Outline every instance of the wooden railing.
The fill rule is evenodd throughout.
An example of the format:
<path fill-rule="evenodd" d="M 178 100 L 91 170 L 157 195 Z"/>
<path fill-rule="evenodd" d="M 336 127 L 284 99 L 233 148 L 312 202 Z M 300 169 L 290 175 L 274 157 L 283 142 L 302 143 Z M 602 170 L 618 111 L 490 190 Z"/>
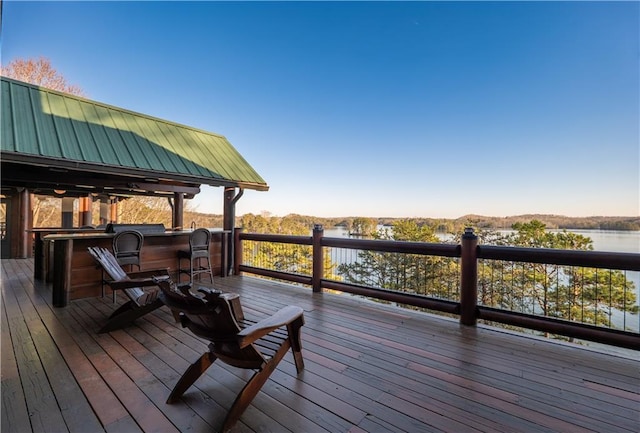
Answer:
<path fill-rule="evenodd" d="M 431 243 L 324 237 L 322 226 L 315 226 L 312 236 L 299 236 L 245 233 L 240 229 L 235 229 L 234 274 L 244 272 L 311 286 L 314 292 L 319 292 L 323 289 L 331 289 L 402 304 L 458 315 L 463 325 L 475 326 L 478 319 L 579 339 L 640 350 L 640 334 L 637 329 L 617 329 L 611 326 L 602 326 L 554 317 L 536 312 L 522 312 L 507 308 L 498 308 L 478 302 L 479 286 L 479 270 L 488 263 L 506 262 L 587 268 L 636 272 L 640 271 L 640 254 L 510 247 L 500 246 L 478 245 L 477 237 L 470 228 L 465 231 L 460 245 Z M 328 249 L 338 249 L 375 252 L 417 256 L 451 258 L 457 265 L 457 289 L 449 299 L 349 283 L 327 274 L 325 254 Z M 246 256 L 256 258 L 244 248 L 246 243 L 252 243 L 254 247 L 263 243 L 285 246 L 298 245 L 302 253 L 312 258 L 311 269 L 296 270 L 295 272 L 279 270 L 270 263 L 271 257 L 262 257 L 263 262 L 245 263 Z"/>

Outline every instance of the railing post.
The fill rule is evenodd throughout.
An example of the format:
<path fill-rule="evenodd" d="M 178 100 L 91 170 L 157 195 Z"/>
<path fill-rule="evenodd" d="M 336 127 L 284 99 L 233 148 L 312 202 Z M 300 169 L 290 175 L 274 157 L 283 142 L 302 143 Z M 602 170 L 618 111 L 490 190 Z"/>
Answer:
<path fill-rule="evenodd" d="M 465 228 L 461 243 L 461 284 L 460 307 L 460 323 L 469 326 L 475 326 L 477 319 L 477 248 L 478 238 L 474 233 L 473 228 Z"/>
<path fill-rule="evenodd" d="M 243 253 L 242 248 L 242 243 L 240 240 L 240 235 L 243 229 L 244 228 L 240 227 L 233 230 L 233 248 L 234 246 L 233 253 L 234 260 L 233 267 L 233 275 L 240 275 L 240 266 L 242 262 Z"/>
<path fill-rule="evenodd" d="M 312 277 L 312 286 L 313 292 L 321 292 L 321 281 L 323 277 L 324 263 L 323 249 L 322 248 L 321 242 L 324 230 L 322 224 L 315 224 L 313 229 L 312 244 L 312 258 L 313 262 Z"/>

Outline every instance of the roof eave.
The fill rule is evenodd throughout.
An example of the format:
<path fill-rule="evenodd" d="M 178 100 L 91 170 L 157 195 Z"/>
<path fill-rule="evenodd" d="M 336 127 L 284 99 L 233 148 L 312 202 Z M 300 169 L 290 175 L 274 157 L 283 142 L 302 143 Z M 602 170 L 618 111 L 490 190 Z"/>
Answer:
<path fill-rule="evenodd" d="M 128 167 L 118 167 L 95 163 L 57 158 L 44 157 L 37 155 L 25 154 L 13 152 L 0 152 L 0 160 L 5 162 L 45 167 L 55 166 L 58 169 L 66 169 L 80 171 L 99 173 L 107 175 L 139 177 L 144 179 L 151 178 L 162 178 L 177 182 L 204 184 L 216 187 L 236 187 L 261 191 L 269 191 L 269 186 L 265 183 L 248 182 L 202 176 L 187 175 L 178 173 L 160 172 L 144 169 Z"/>

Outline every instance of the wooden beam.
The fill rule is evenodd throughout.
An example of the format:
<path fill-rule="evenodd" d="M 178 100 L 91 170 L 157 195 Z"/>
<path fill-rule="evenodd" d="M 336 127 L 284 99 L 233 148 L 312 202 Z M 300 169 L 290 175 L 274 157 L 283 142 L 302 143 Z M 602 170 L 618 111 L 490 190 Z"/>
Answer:
<path fill-rule="evenodd" d="M 174 195 L 173 209 L 172 222 L 173 228 L 179 230 L 184 228 L 183 214 L 184 208 L 184 197 L 182 193 L 176 192 Z"/>

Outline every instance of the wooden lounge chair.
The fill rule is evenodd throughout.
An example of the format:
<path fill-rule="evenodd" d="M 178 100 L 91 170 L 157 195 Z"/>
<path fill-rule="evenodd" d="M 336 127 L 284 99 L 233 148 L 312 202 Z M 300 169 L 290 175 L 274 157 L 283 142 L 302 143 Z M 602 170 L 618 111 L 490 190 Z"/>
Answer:
<path fill-rule="evenodd" d="M 229 411 L 223 423 L 222 432 L 231 429 L 252 401 L 286 353 L 291 348 L 297 372 L 302 372 L 304 365 L 301 350 L 300 330 L 304 323 L 303 311 L 301 307 L 290 306 L 283 308 L 271 316 L 257 323 L 245 320 L 237 294 L 227 294 L 200 287 L 195 295 L 185 286 L 174 289 L 169 281 L 158 281 L 163 301 L 174 313 L 178 313 L 183 327 L 187 327 L 196 335 L 209 341 L 209 351 L 205 353 L 188 368 L 177 383 L 168 398 L 167 403 L 175 403 L 184 393 L 206 370 L 217 359 L 235 367 L 257 370 L 239 393 Z"/>
<path fill-rule="evenodd" d="M 111 279 L 105 282 L 114 290 L 122 290 L 129 300 L 115 311 L 109 318 L 107 322 L 98 332 L 103 333 L 122 328 L 142 316 L 164 305 L 158 296 L 157 278 L 169 278 L 169 272 L 165 269 L 126 273 L 111 252 L 105 248 L 97 247 L 89 247 L 88 251 Z M 155 286 L 154 290 L 146 291 L 141 288 Z"/>

